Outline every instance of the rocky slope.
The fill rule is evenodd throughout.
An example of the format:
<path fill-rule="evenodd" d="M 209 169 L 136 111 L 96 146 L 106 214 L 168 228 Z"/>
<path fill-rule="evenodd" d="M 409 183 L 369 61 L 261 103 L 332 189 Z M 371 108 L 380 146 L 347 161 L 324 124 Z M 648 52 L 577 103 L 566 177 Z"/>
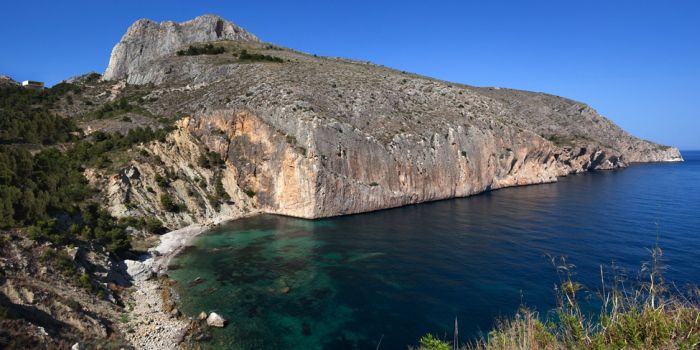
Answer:
<path fill-rule="evenodd" d="M 67 349 L 77 343 L 78 348 L 117 348 L 126 344 L 116 322 L 123 309 L 119 306 L 121 295 L 130 284 L 123 263 L 110 257 L 102 247 L 91 245 L 55 248 L 49 243 L 41 244 L 10 232 L 0 231 L 0 348 L 17 349 Z M 91 280 L 81 279 L 88 274 L 92 276 Z"/>
<path fill-rule="evenodd" d="M 629 134 L 585 104 L 551 95 L 514 90 L 465 86 L 406 73 L 371 64 L 340 59 L 321 58 L 259 42 L 253 36 L 218 17 L 204 16 L 179 25 L 168 22 L 159 25 L 143 20 L 136 22 L 115 48 L 104 79 L 117 85 L 121 81 L 150 87 L 143 106 L 153 114 L 183 117 L 167 143 L 148 146 L 165 163 L 158 165 L 135 162 L 107 185 L 111 209 L 115 214 L 157 215 L 173 226 L 237 216 L 250 210 L 310 218 L 356 213 L 440 199 L 466 196 L 503 187 L 551 182 L 570 173 L 625 167 L 631 162 L 682 161 L 679 150 L 642 140 Z M 196 167 L 197 159 L 207 152 L 216 152 L 225 162 L 220 175 L 229 198 L 219 211 L 202 200 L 212 193 L 212 171 Z M 167 213 L 153 205 L 159 191 L 149 194 L 145 188 L 152 187 L 156 172 L 183 174 L 167 191 L 188 209 L 180 213 Z M 174 53 L 180 46 L 212 41 L 226 52 L 216 55 L 179 56 Z M 148 53 L 138 60 L 132 58 L 136 48 Z M 233 30 L 218 36 L 220 25 Z M 133 203 L 127 211 L 127 198 Z"/>

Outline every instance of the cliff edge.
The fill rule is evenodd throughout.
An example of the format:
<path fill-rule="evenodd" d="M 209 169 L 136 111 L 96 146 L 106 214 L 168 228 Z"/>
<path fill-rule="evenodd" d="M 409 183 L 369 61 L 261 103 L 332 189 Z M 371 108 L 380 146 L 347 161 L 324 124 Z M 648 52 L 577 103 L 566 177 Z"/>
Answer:
<path fill-rule="evenodd" d="M 192 20 L 181 23 L 169 21 L 157 23 L 147 19 L 138 20 L 130 27 L 117 45 L 113 48 L 109 64 L 103 76 L 104 80 L 112 80 L 125 78 L 132 72 L 148 65 L 156 58 L 173 53 L 179 49 L 191 44 L 208 42 L 220 40 L 234 40 L 259 41 L 256 37 L 233 23 L 214 15 L 203 15 Z"/>
<path fill-rule="evenodd" d="M 147 94 L 141 98 L 143 108 L 153 115 L 179 116 L 178 128 L 166 142 L 150 145 L 143 151 L 157 155 L 163 163 L 159 166 L 134 160 L 121 175 L 112 177 L 107 185 L 110 208 L 115 215 L 157 216 L 172 227 L 220 220 L 254 211 L 313 218 L 364 212 L 414 203 L 465 196 L 503 187 L 551 182 L 567 174 L 624 167 L 633 162 L 681 161 L 679 150 L 634 137 L 583 103 L 547 94 L 505 89 L 474 87 L 437 80 L 368 63 L 310 55 L 258 41 L 255 36 L 216 16 L 206 16 L 181 24 L 166 22 L 158 24 L 145 20 L 136 22 L 114 49 L 105 77 L 117 86 L 148 86 Z M 187 209 L 179 213 L 170 213 L 155 204 L 160 193 L 154 178 L 177 174 L 173 187 L 164 189 Z M 223 161 L 220 174 L 195 164 L 202 154 L 216 154 Z M 176 50 L 208 42 L 218 49 L 212 54 L 176 55 Z M 231 199 L 219 206 L 208 204 L 205 198 L 214 191 L 213 179 L 222 179 L 218 190 Z"/>

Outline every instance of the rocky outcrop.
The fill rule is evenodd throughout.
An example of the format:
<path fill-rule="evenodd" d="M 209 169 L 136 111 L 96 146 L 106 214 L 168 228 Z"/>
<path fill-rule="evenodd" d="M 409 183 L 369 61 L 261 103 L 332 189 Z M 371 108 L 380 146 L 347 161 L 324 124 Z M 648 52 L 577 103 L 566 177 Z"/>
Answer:
<path fill-rule="evenodd" d="M 216 313 L 212 311 L 206 319 L 206 322 L 208 326 L 221 328 L 225 326 L 226 322 L 226 321 L 223 317 Z"/>
<path fill-rule="evenodd" d="M 10 232 L 0 230 L 0 312 L 0 346 L 9 344 L 21 344 L 29 348 L 55 348 L 66 349 L 76 342 L 89 341 L 94 347 L 99 348 L 108 343 L 119 344 L 119 330 L 111 320 L 117 319 L 121 310 L 116 299 L 129 285 L 118 261 L 110 256 L 101 246 L 81 243 L 70 247 L 55 247 L 47 243 L 41 244 Z"/>
<path fill-rule="evenodd" d="M 132 72 L 148 66 L 154 59 L 171 54 L 184 47 L 191 44 L 223 40 L 259 41 L 256 37 L 236 25 L 217 16 L 211 15 L 205 15 L 183 23 L 177 23 L 169 21 L 158 23 L 145 19 L 136 21 L 113 49 L 108 66 L 103 77 L 106 80 L 111 80 L 127 78 Z"/>
<path fill-rule="evenodd" d="M 252 40 L 219 41 L 226 54 L 179 57 L 171 52 L 144 64 L 129 65 L 128 83 L 155 84 L 144 98 L 144 108 L 157 115 L 190 115 L 179 120 L 177 129 L 166 141 L 143 146 L 156 162 L 132 162 L 131 166 L 110 180 L 107 190 L 112 212 L 118 215 L 143 215 L 160 217 L 172 227 L 238 217 L 247 212 L 265 212 L 307 218 L 316 218 L 363 212 L 434 200 L 466 196 L 503 187 L 551 182 L 570 173 L 621 168 L 633 162 L 682 160 L 679 150 L 635 138 L 583 103 L 551 95 L 507 89 L 479 88 L 435 80 L 366 63 L 312 56 Z M 167 212 L 156 203 L 164 193 L 172 196 L 187 209 L 177 213 Z M 198 159 L 213 152 L 224 162 L 215 170 L 198 166 Z M 230 198 L 213 205 L 207 200 L 217 189 L 217 179 L 222 179 L 220 187 Z M 279 60 L 239 60 L 236 56 L 241 50 Z M 158 186 L 157 177 L 169 178 L 169 186 Z M 131 28 L 127 36 L 139 37 Z"/>
<path fill-rule="evenodd" d="M 167 228 L 175 229 L 196 223 L 215 223 L 236 218 L 257 211 L 254 200 L 237 185 L 235 173 L 226 170 L 226 164 L 208 148 L 217 149 L 228 142 L 222 135 L 209 137 L 208 145 L 196 139 L 187 127 L 190 118 L 185 118 L 177 123 L 178 128 L 169 135 L 166 142 L 155 142 L 141 146 L 140 153 L 146 155 L 147 161 L 134 160 L 117 174 L 106 177 L 92 169 L 86 170 L 86 176 L 94 187 L 103 189 L 106 206 L 115 217 L 139 216 L 159 218 Z M 162 201 L 167 196 L 178 208 L 164 208 Z M 211 159 L 222 161 L 218 164 L 208 164 Z M 207 164 L 201 163 L 207 159 Z"/>
<path fill-rule="evenodd" d="M 20 84 L 10 77 L 5 75 L 0 75 L 0 87 L 4 87 L 19 86 L 19 85 Z"/>

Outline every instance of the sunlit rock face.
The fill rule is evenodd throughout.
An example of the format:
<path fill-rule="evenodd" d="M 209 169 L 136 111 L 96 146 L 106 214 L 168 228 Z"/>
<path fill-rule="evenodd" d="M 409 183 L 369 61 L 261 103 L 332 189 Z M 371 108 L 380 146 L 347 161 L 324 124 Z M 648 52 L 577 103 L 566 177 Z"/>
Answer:
<path fill-rule="evenodd" d="M 116 46 L 105 78 L 152 86 L 142 101 L 153 115 L 186 116 L 166 141 L 146 146 L 148 152 L 158 156 L 162 164 L 133 164 L 122 176 L 114 177 L 109 188 L 112 211 L 121 215 L 155 215 L 174 226 L 232 218 L 254 212 L 266 212 L 306 218 L 315 218 L 363 212 L 434 200 L 466 196 L 503 187 L 550 182 L 571 173 L 624 167 L 633 162 L 682 161 L 678 149 L 635 138 L 585 104 L 553 95 L 498 88 L 479 88 L 432 79 L 362 62 L 313 56 L 256 41 L 256 37 L 215 16 L 205 16 L 182 24 L 139 21 L 131 27 L 123 40 Z M 185 45 L 214 40 L 227 51 L 219 55 L 179 56 L 174 53 Z M 180 213 L 167 213 L 153 204 L 164 190 L 188 208 Z M 225 161 L 222 169 L 215 171 L 197 166 L 197 159 L 213 151 Z M 231 200 L 214 206 L 205 199 L 212 196 L 218 177 Z M 170 188 L 159 190 L 153 177 L 179 174 Z M 241 60 L 238 55 L 242 50 L 280 60 Z M 142 46 L 145 54 L 136 55 Z M 124 197 L 133 201 L 127 206 Z"/>
<path fill-rule="evenodd" d="M 111 55 L 109 64 L 104 74 L 104 80 L 112 80 L 126 78 L 133 72 L 150 64 L 154 59 L 175 53 L 178 49 L 191 44 L 225 40 L 259 41 L 256 37 L 236 25 L 217 16 L 211 15 L 206 15 L 181 23 L 169 21 L 159 23 L 146 19 L 137 20 L 127 31 L 120 41 L 114 48 Z"/>

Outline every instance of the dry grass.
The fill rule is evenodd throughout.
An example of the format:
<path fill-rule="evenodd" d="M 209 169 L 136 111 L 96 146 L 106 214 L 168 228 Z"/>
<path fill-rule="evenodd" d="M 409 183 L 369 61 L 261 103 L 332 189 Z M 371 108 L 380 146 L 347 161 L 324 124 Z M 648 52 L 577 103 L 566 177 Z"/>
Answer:
<path fill-rule="evenodd" d="M 512 318 L 499 321 L 487 335 L 471 343 L 458 347 L 465 350 L 578 349 L 700 349 L 700 290 L 691 287 L 685 294 L 663 282 L 662 267 L 659 263 L 662 252 L 659 248 L 651 249 L 652 261 L 648 264 L 643 265 L 638 279 L 632 282 L 615 273 L 606 279 L 601 266 L 601 280 L 603 288 L 596 296 L 600 298 L 601 310 L 597 315 L 585 315 L 579 300 L 583 286 L 574 280 L 574 267 L 563 258 L 553 259 L 561 281 L 556 289 L 558 307 L 543 317 L 533 311 L 523 308 Z M 421 345 L 418 349 L 431 350 L 441 348 Z M 451 349 L 453 345 L 447 342 L 442 342 Z"/>

